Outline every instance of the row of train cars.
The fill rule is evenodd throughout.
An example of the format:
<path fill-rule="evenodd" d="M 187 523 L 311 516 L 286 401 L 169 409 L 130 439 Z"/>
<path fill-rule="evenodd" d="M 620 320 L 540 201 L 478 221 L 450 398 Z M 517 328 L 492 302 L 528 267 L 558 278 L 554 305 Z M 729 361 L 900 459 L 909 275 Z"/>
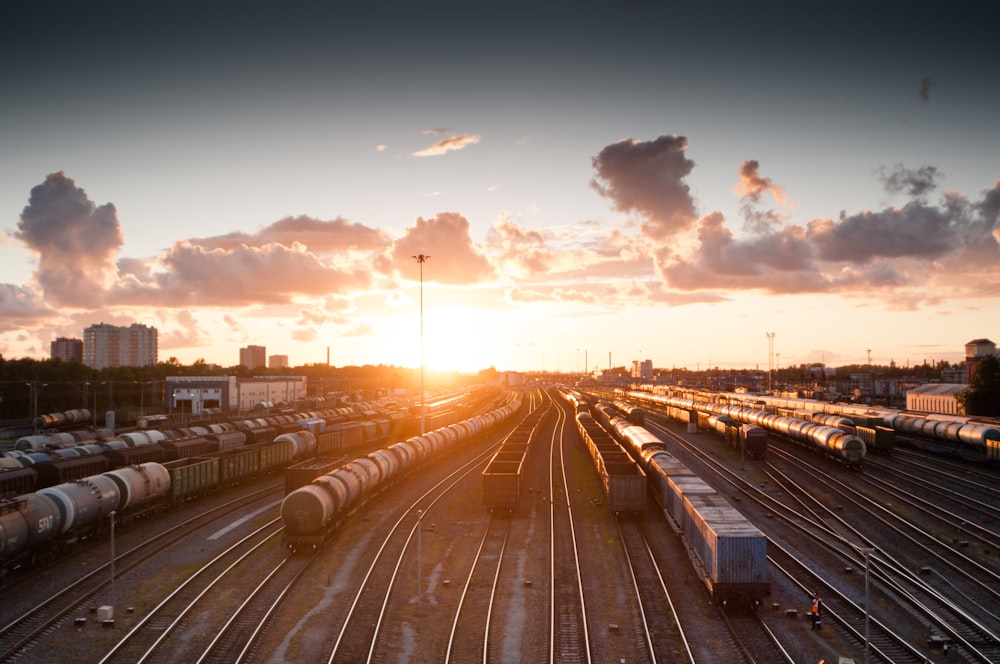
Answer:
<path fill-rule="evenodd" d="M 65 432 L 23 437 L 0 456 L 0 575 L 26 563 L 42 563 L 59 556 L 81 540 L 107 532 L 112 511 L 119 522 L 177 508 L 181 504 L 274 473 L 281 473 L 309 458 L 344 459 L 351 450 L 373 448 L 419 431 L 421 415 L 391 400 L 385 399 L 312 411 L 172 430 L 131 431 L 114 435 L 105 429 L 75 436 L 90 436 L 82 441 Z M 429 405 L 422 415 L 425 426 L 442 427 L 461 419 L 489 395 L 454 395 Z"/>
<path fill-rule="evenodd" d="M 726 417 L 730 426 L 750 425 L 836 459 L 848 468 L 861 469 L 868 453 L 888 455 L 899 438 L 938 453 L 952 454 L 977 461 L 1000 462 L 1000 423 L 964 416 L 909 412 L 860 404 L 834 403 L 818 400 L 769 395 L 701 391 L 669 386 L 641 386 L 643 388 L 620 392 L 623 398 L 666 412 L 673 419 L 698 423 L 701 429 L 705 416 Z"/>
<path fill-rule="evenodd" d="M 560 390 L 574 411 L 578 430 L 598 470 L 608 508 L 617 513 L 636 513 L 645 508 L 648 495 L 654 498 L 674 531 L 683 537 L 692 561 L 717 604 L 754 608 L 770 594 L 766 536 L 720 494 L 669 452 L 659 438 L 643 426 L 627 419 L 635 411 L 622 401 L 601 402 L 571 390 Z"/>

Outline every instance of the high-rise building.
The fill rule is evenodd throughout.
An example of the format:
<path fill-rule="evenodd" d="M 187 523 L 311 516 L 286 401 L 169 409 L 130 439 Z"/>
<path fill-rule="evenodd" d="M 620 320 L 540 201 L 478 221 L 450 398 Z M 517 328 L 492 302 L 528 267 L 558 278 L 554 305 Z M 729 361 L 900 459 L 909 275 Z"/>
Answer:
<path fill-rule="evenodd" d="M 249 345 L 240 349 L 240 364 L 250 369 L 261 368 L 266 368 L 266 347 L 255 345 Z"/>
<path fill-rule="evenodd" d="M 122 366 L 155 366 L 158 361 L 158 336 L 157 329 L 143 324 L 133 324 L 127 327 L 120 327 L 102 323 L 90 326 L 84 330 L 83 351 L 84 363 L 95 369 Z"/>
<path fill-rule="evenodd" d="M 268 359 L 268 368 L 287 368 L 289 365 L 288 355 L 270 355 Z"/>
<path fill-rule="evenodd" d="M 50 343 L 50 355 L 51 359 L 59 359 L 68 362 L 73 362 L 82 363 L 83 359 L 83 341 L 79 339 L 73 338 L 59 337 Z"/>

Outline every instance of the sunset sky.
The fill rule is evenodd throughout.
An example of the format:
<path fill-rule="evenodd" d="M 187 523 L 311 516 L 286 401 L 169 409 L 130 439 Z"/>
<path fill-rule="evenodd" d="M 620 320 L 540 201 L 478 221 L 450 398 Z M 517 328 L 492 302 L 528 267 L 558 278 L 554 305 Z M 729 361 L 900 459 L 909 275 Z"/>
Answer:
<path fill-rule="evenodd" d="M 327 361 L 334 365 L 389 364 L 414 367 L 420 363 L 420 272 L 413 254 L 427 254 L 423 285 L 425 356 L 431 368 L 572 371 L 651 359 L 656 367 L 768 368 L 768 331 L 780 366 L 816 362 L 901 364 L 962 359 L 964 343 L 983 336 L 1000 343 L 1000 71 L 994 3 L 961 1 L 931 13 L 912 3 L 677 3 L 652 1 L 458 3 L 326 2 L 171 2 L 21 3 L 5 8 L 0 33 L 0 355 L 45 359 L 56 336 L 81 337 L 87 325 L 145 323 L 159 329 L 159 358 L 236 365 L 242 345 L 262 345 L 296 365 Z"/>

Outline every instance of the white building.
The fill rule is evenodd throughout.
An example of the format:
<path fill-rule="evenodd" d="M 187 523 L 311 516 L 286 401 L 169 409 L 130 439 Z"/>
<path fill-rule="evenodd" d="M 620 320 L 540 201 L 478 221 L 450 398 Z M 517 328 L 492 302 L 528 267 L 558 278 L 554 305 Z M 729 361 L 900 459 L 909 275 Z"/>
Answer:
<path fill-rule="evenodd" d="M 211 408 L 218 408 L 225 412 L 240 412 L 281 403 L 291 403 L 306 396 L 307 380 L 305 376 L 269 376 L 240 379 L 234 376 L 176 376 L 166 378 L 167 409 L 169 413 L 181 412 L 197 415 Z"/>
<path fill-rule="evenodd" d="M 158 361 L 158 334 L 156 328 L 140 324 L 134 324 L 128 327 L 121 327 L 101 323 L 84 329 L 83 352 L 83 360 L 85 365 L 98 369 L 122 366 L 155 366 Z"/>
<path fill-rule="evenodd" d="M 289 362 L 288 355 L 277 355 L 270 355 L 268 358 L 268 367 L 273 369 L 274 368 L 286 368 L 289 366 Z"/>
<path fill-rule="evenodd" d="M 929 413 L 950 414 L 964 414 L 963 410 L 957 400 L 956 395 L 969 387 L 963 384 L 939 383 L 928 383 L 911 389 L 906 392 L 906 410 Z"/>

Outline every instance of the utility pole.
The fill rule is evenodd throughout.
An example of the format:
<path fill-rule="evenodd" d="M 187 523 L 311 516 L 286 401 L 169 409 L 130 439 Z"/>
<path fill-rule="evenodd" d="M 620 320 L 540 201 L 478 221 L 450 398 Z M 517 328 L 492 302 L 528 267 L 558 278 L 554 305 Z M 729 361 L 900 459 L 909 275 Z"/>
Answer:
<path fill-rule="evenodd" d="M 775 332 L 768 332 L 766 333 L 768 340 L 768 357 L 769 361 L 768 384 L 768 393 L 772 392 L 772 385 L 774 365 L 774 342 Z"/>
<path fill-rule="evenodd" d="M 425 419 L 426 415 L 425 394 L 425 376 L 424 343 L 423 308 L 423 264 L 431 257 L 423 254 L 412 256 L 420 266 L 420 393 L 421 415 L 421 435 L 425 434 Z"/>

